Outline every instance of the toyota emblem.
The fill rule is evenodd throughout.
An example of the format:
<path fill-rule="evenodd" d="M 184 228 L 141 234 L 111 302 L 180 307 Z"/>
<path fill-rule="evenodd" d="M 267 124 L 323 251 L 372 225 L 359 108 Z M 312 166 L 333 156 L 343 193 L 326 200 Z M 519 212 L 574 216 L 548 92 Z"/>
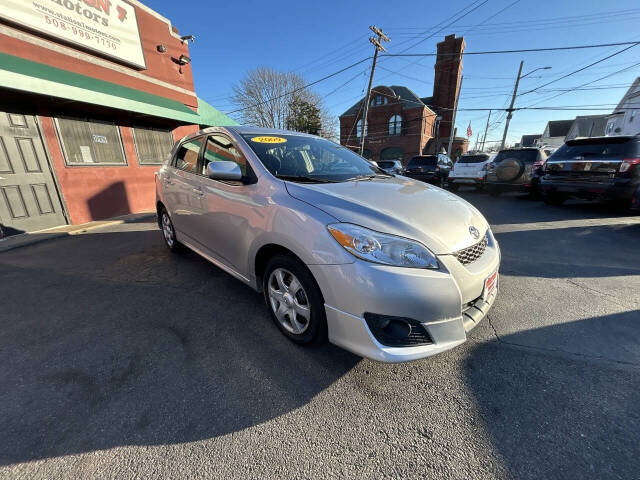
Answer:
<path fill-rule="evenodd" d="M 480 236 L 480 233 L 476 227 L 472 226 L 469 227 L 469 232 L 473 238 L 477 240 Z"/>

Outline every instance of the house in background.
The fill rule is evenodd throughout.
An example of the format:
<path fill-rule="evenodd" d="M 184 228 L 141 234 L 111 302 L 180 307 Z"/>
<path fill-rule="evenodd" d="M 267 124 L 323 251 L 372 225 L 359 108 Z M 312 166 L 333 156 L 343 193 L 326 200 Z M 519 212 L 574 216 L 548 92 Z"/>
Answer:
<path fill-rule="evenodd" d="M 451 156 L 456 157 L 467 151 L 468 139 L 455 136 L 455 129 L 452 124 L 453 111 L 460 88 L 462 68 L 462 55 L 465 45 L 464 39 L 449 34 L 437 47 L 433 96 L 421 98 L 405 86 L 376 86 L 371 92 L 366 131 L 363 132 L 364 97 L 340 116 L 340 144 L 358 152 L 363 134 L 365 135 L 364 156 L 373 160 L 401 160 L 405 166 L 414 155 L 431 154 L 448 148 L 450 136 L 454 134 Z M 436 122 L 438 115 L 440 120 Z"/>
<path fill-rule="evenodd" d="M 629 89 L 622 98 L 613 113 L 608 115 L 605 130 L 605 135 L 640 135 L 640 78 L 638 76 Z"/>
<path fill-rule="evenodd" d="M 569 120 L 556 120 L 548 122 L 543 133 L 540 138 L 536 140 L 536 146 L 541 147 L 545 146 L 556 147 L 562 146 L 569 131 L 574 121 L 573 119 Z"/>
<path fill-rule="evenodd" d="M 608 115 L 591 115 L 589 116 L 577 116 L 573 122 L 565 138 L 565 142 L 578 137 L 589 137 L 604 136 Z"/>
<path fill-rule="evenodd" d="M 534 147 L 535 145 L 536 140 L 538 140 L 541 136 L 541 134 L 534 134 L 530 135 L 523 135 L 519 144 L 519 147 Z"/>

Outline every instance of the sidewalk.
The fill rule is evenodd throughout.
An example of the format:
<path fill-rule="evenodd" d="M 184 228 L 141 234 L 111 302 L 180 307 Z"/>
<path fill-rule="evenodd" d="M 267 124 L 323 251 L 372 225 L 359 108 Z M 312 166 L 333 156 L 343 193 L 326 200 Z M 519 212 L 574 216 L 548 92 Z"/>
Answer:
<path fill-rule="evenodd" d="M 105 220 L 91 222 L 75 225 L 67 225 L 44 230 L 26 233 L 10 236 L 0 240 L 0 253 L 26 246 L 57 238 L 73 235 L 81 234 L 99 228 L 126 223 L 133 223 L 154 218 L 157 213 L 149 211 L 121 216 Z"/>

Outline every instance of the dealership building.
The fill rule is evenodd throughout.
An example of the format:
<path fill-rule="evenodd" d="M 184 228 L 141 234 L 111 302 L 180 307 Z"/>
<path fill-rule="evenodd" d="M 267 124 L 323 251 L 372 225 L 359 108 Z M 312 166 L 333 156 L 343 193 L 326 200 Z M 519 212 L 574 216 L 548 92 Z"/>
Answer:
<path fill-rule="evenodd" d="M 188 48 L 190 36 L 182 36 L 169 20 L 135 0 L 3 0 L 0 9 L 0 225 L 8 233 L 30 232 L 66 224 L 74 224 L 154 209 L 154 174 L 176 140 L 204 126 L 231 125 L 235 122 L 198 97 L 195 92 Z"/>

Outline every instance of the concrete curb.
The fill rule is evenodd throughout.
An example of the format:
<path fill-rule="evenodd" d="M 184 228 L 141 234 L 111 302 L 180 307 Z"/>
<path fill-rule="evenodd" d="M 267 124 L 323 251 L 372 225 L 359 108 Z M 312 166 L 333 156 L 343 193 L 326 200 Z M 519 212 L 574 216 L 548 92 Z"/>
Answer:
<path fill-rule="evenodd" d="M 103 221 L 97 221 L 76 225 L 69 225 L 41 231 L 20 234 L 0 240 L 0 253 L 58 238 L 81 234 L 101 228 L 127 223 L 132 223 L 150 219 L 156 216 L 155 212 L 145 212 L 127 215 Z"/>

